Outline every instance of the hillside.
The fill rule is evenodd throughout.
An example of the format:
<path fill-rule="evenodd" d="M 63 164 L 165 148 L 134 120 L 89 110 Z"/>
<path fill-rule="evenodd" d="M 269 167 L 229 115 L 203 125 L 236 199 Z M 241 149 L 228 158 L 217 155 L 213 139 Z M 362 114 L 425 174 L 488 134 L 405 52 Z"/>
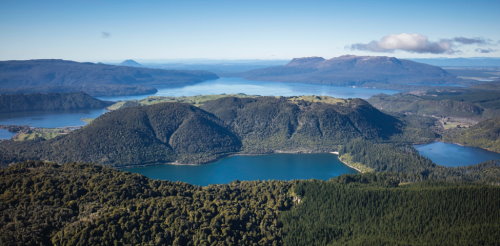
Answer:
<path fill-rule="evenodd" d="M 490 83 L 468 88 L 440 89 L 436 89 L 389 95 L 382 94 L 371 97 L 368 101 L 374 106 L 381 110 L 389 112 L 409 114 L 414 114 L 424 116 L 432 116 L 436 118 L 457 118 L 455 119 L 442 119 L 445 128 L 453 127 L 462 122 L 462 126 L 477 123 L 478 121 L 494 117 L 500 116 L 500 88 L 498 83 Z"/>
<path fill-rule="evenodd" d="M 369 139 L 383 139 L 399 132 L 399 120 L 378 111 L 365 101 L 360 99 L 345 100 L 339 99 L 338 103 L 325 103 L 311 102 L 307 100 L 295 100 L 297 97 L 285 98 L 266 97 L 250 98 L 227 97 L 203 103 L 201 108 L 218 116 L 237 135 L 242 139 L 244 152 L 255 153 L 265 153 L 277 151 L 312 151 L 327 152 L 336 150 L 338 146 L 358 137 Z"/>
<path fill-rule="evenodd" d="M 478 147 L 499 153 L 500 153 L 500 119 L 499 117 L 485 120 L 469 128 L 454 129 L 446 131 L 443 137 L 444 141 L 457 143 L 469 146 L 473 146 Z"/>
<path fill-rule="evenodd" d="M 233 182 L 229 184 L 200 187 L 178 182 L 152 180 L 137 174 L 127 173 L 97 165 L 72 163 L 62 165 L 32 161 L 14 165 L 0 170 L 0 244 L 5 245 L 209 245 L 429 245 L 445 243 L 451 245 L 496 245 L 500 236 L 498 228 L 500 224 L 500 188 L 496 186 L 462 183 L 434 183 L 428 182 L 404 185 L 390 175 L 382 174 L 346 175 L 327 181 L 271 181 Z"/>
<path fill-rule="evenodd" d="M 20 143 L 7 142 L 2 143 L 6 149 L 4 155 L 16 159 L 42 159 L 62 162 L 75 161 L 93 162 L 117 166 L 175 162 L 190 163 L 201 163 L 216 159 L 225 154 L 239 151 L 241 144 L 237 137 L 223 126 L 221 121 L 210 114 L 191 105 L 176 103 L 166 103 L 143 107 L 134 107 L 107 113 L 92 121 L 88 126 L 65 135 L 36 144 L 32 141 L 18 142 Z"/>
<path fill-rule="evenodd" d="M 289 82 L 317 83 L 344 86 L 368 86 L 387 87 L 387 85 L 431 85 L 452 83 L 456 83 L 461 81 L 441 68 L 430 65 L 392 57 L 372 56 L 358 56 L 346 55 L 327 60 L 321 57 L 316 57 L 296 58 L 285 65 L 253 70 L 241 74 L 242 77 L 253 80 Z"/>
<path fill-rule="evenodd" d="M 43 93 L 29 94 L 0 95 L 0 113 L 5 113 L 29 111 L 47 111 L 64 110 L 87 109 L 94 109 L 103 108 L 112 104 L 112 102 L 101 101 L 86 94 L 81 92 L 77 92 L 75 93 L 51 93 L 41 94 Z"/>
<path fill-rule="evenodd" d="M 400 131 L 399 120 L 382 113 L 361 99 L 341 100 L 335 104 L 314 102 L 303 100 L 290 101 L 291 98 L 262 97 L 250 98 L 227 97 L 205 102 L 201 108 L 181 103 L 159 103 L 154 105 L 124 108 L 107 113 L 96 119 L 84 128 L 74 131 L 69 134 L 45 141 L 26 141 L 22 142 L 4 141 L 0 144 L 2 164 L 24 160 L 41 159 L 61 162 L 74 161 L 93 162 L 117 166 L 136 165 L 173 162 L 188 163 L 204 163 L 234 152 L 254 153 L 267 153 L 277 151 L 285 151 L 326 152 L 338 150 L 339 146 L 354 138 L 377 139 L 385 139 Z"/>
<path fill-rule="evenodd" d="M 178 86 L 187 83 L 192 83 L 219 78 L 215 74 L 202 71 L 187 71 L 154 69 L 124 66 L 119 66 L 89 63 L 81 63 L 72 61 L 60 60 L 25 60 L 23 61 L 0 61 L 0 93 L 18 93 L 63 92 L 77 92 L 82 91 L 93 96 L 128 95 L 154 93 L 158 87 Z"/>

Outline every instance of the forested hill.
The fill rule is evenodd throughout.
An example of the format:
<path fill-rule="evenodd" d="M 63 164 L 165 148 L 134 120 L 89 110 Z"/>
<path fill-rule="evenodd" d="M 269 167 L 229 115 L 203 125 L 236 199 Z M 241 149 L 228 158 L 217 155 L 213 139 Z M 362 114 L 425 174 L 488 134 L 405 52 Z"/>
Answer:
<path fill-rule="evenodd" d="M 28 141 L 22 142 L 4 141 L 0 143 L 1 160 L 3 164 L 17 161 L 38 159 L 62 162 L 73 161 L 82 161 L 121 166 L 172 162 L 191 163 L 202 163 L 211 161 L 228 154 L 242 151 L 246 153 L 267 153 L 275 151 L 302 151 L 325 152 L 338 150 L 339 146 L 355 138 L 361 138 L 374 140 L 387 138 L 400 131 L 400 122 L 391 116 L 382 113 L 363 100 L 358 99 L 348 100 L 340 99 L 335 103 L 319 103 L 302 100 L 294 101 L 289 98 L 262 97 L 252 98 L 229 97 L 204 103 L 203 108 L 181 103 L 162 103 L 146 106 L 125 108 L 104 114 L 85 127 L 69 134 L 45 141 Z"/>
<path fill-rule="evenodd" d="M 389 95 L 382 94 L 371 97 L 368 101 L 377 108 L 390 112 L 403 113 L 409 113 L 421 115 L 432 115 L 442 117 L 459 117 L 475 119 L 474 120 L 491 118 L 500 115 L 500 83 L 491 83 L 469 88 L 448 88 L 434 89 Z"/>
<path fill-rule="evenodd" d="M 40 162 L 24 162 L 0 170 L 0 245 L 7 245 L 356 245 L 497 245 L 500 237 L 500 209 L 500 188 L 496 186 L 461 183 L 430 183 L 402 184 L 389 175 L 380 173 L 357 175 L 346 175 L 327 181 L 271 181 L 233 182 L 229 184 L 200 187 L 178 182 L 152 180 L 140 175 L 127 173 L 96 165 L 72 163 L 62 165 Z"/>
<path fill-rule="evenodd" d="M 103 108 L 112 104 L 111 102 L 102 101 L 92 97 L 85 93 L 79 92 L 74 93 L 48 93 L 24 94 L 4 95 L 0 95 L 0 113 L 4 113 L 28 111 L 46 111 L 63 110 L 86 109 L 94 109 Z"/>
<path fill-rule="evenodd" d="M 84 63 L 62 60 L 21 60 L 19 61 L 0 61 L 0 93 L 26 93 L 49 92 L 75 92 L 82 91 L 93 96 L 100 96 L 123 95 L 155 93 L 157 87 L 162 87 L 192 83 L 219 78 L 214 74 L 209 72 L 199 71 L 189 71 L 154 69 L 125 66 L 119 66 L 90 63 Z"/>
<path fill-rule="evenodd" d="M 373 56 L 360 56 L 346 55 L 326 60 L 321 57 L 314 57 L 296 58 L 285 65 L 253 70 L 241 74 L 241 76 L 248 79 L 269 81 L 292 82 L 315 83 L 338 85 L 374 86 L 385 87 L 388 85 L 418 85 L 456 83 L 462 80 L 440 68 L 435 66 L 425 64 L 393 57 Z"/>

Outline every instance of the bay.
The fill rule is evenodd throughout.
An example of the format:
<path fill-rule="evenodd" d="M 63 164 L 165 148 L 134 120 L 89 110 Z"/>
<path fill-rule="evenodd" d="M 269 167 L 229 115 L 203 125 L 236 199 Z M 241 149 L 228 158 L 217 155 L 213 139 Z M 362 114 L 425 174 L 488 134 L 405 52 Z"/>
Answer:
<path fill-rule="evenodd" d="M 461 146 L 456 144 L 440 142 L 432 142 L 434 143 L 419 145 L 415 145 L 415 147 L 420 154 L 430 159 L 435 163 L 439 165 L 451 167 L 463 166 L 467 166 L 477 164 L 485 161 L 492 160 L 500 160 L 500 153 L 493 152 L 479 148 L 466 146 Z"/>
<path fill-rule="evenodd" d="M 240 155 L 230 156 L 211 163 L 200 165 L 158 165 L 128 168 L 122 170 L 141 174 L 150 178 L 154 179 L 185 182 L 197 185 L 222 184 L 230 183 L 235 180 L 284 180 L 307 179 L 318 179 L 325 180 L 345 174 L 353 174 L 358 172 L 341 162 L 336 155 L 326 153 L 322 154 L 279 154 L 257 155 Z"/>

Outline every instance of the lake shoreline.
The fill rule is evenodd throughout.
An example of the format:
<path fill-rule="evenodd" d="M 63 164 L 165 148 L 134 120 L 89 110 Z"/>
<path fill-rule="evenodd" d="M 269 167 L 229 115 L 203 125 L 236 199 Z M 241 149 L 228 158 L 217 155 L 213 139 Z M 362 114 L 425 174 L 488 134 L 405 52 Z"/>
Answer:
<path fill-rule="evenodd" d="M 345 165 L 361 173 L 363 173 L 359 169 L 352 166 L 348 164 L 341 160 L 338 151 L 330 152 L 326 152 L 304 151 L 284 151 L 276 150 L 278 151 L 263 153 L 234 153 L 226 155 L 208 162 L 200 163 L 191 163 L 169 162 L 165 163 L 145 164 L 135 165 L 119 166 L 115 166 L 112 168 L 120 169 L 124 169 L 140 167 L 144 167 L 160 165 L 179 166 L 202 166 L 211 164 L 223 159 L 235 156 L 260 156 L 274 154 L 333 154 L 337 156 L 339 161 Z"/>

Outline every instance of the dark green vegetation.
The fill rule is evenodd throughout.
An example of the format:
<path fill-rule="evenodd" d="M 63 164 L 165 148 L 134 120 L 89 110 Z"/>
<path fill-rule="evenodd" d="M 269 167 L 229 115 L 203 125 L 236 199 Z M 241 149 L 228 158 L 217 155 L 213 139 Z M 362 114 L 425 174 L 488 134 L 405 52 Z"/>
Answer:
<path fill-rule="evenodd" d="M 413 85 L 438 84 L 457 83 L 462 82 L 462 80 L 438 67 L 392 57 L 382 57 L 356 56 L 346 55 L 326 60 L 320 57 L 296 58 L 284 66 L 278 66 L 253 70 L 243 73 L 242 76 L 248 79 L 269 81 L 292 82 L 317 83 L 344 86 L 374 86 L 384 88 L 400 88 L 396 85 L 404 85 L 406 90 Z"/>
<path fill-rule="evenodd" d="M 480 84 L 469 88 L 447 88 L 389 95 L 377 95 L 368 100 L 371 104 L 383 111 L 395 114 L 406 115 L 399 117 L 410 126 L 405 128 L 406 140 L 417 142 L 426 142 L 425 138 L 432 140 L 433 132 L 435 139 L 441 139 L 447 142 L 453 142 L 471 146 L 479 147 L 493 151 L 500 152 L 499 138 L 500 134 L 499 118 L 500 112 L 500 82 Z"/>
<path fill-rule="evenodd" d="M 438 166 L 428 159 L 419 155 L 417 151 L 410 145 L 394 143 L 378 143 L 371 141 L 360 139 L 354 139 L 340 149 L 340 155 L 349 154 L 352 162 L 361 163 L 377 172 L 387 172 L 391 173 L 403 182 L 415 182 L 428 180 L 439 181 L 457 181 L 480 182 L 486 182 L 496 184 L 500 182 L 500 160 L 494 161 L 490 161 L 475 165 L 463 167 L 448 167 Z"/>
<path fill-rule="evenodd" d="M 89 63 L 80 63 L 71 61 L 59 60 L 27 60 L 25 61 L 4 61 L 0 62 L 0 93 L 23 93 L 46 92 L 69 92 L 82 91 L 91 95 L 97 96 L 125 95 L 155 93 L 157 87 L 163 87 L 187 84 L 218 78 L 215 74 L 202 71 L 184 71 L 142 68 L 125 66 L 119 66 Z"/>
<path fill-rule="evenodd" d="M 292 183 L 284 182 L 234 182 L 228 185 L 202 187 L 181 183 L 151 180 L 139 175 L 122 172 L 100 166 L 81 164 L 68 164 L 62 165 L 34 162 L 27 162 L 0 170 L 0 245 L 7 245 L 117 245 L 215 245 L 282 245 L 282 225 L 278 220 L 278 213 L 292 206 L 292 199 L 287 193 Z"/>
<path fill-rule="evenodd" d="M 243 147 L 242 151 L 250 153 L 270 153 L 276 151 L 292 151 L 325 152 L 338 150 L 338 146 L 358 137 L 369 139 L 386 139 L 400 131 L 399 126 L 400 122 L 396 119 L 377 110 L 365 101 L 360 99 L 344 100 L 334 103 L 319 103 L 302 100 L 294 101 L 295 97 L 289 98 L 260 97 L 256 98 L 243 98 L 228 97 L 206 102 L 200 108 L 212 113 L 225 122 L 232 131 L 242 139 Z"/>
<path fill-rule="evenodd" d="M 329 182 L 312 181 L 299 183 L 295 188 L 295 193 L 302 197 L 302 202 L 290 211 L 282 214 L 281 219 L 283 225 L 284 245 L 497 245 L 500 237 L 500 211 L 497 206 L 500 202 L 500 188 L 496 186 L 432 183 L 413 184 L 398 187 L 396 180 L 378 175 L 343 176 Z"/>
<path fill-rule="evenodd" d="M 41 94 L 43 93 L 30 94 L 0 95 L 0 113 L 6 113 L 28 111 L 50 111 L 63 110 L 86 109 L 94 109 L 103 108 L 112 104 L 112 102 L 101 101 L 81 92 L 74 93 L 53 93 Z"/>
<path fill-rule="evenodd" d="M 465 145 L 480 147 L 488 150 L 500 153 L 500 118 L 493 118 L 481 122 L 469 128 L 463 128 L 451 129 L 445 132 L 443 139 L 444 141 L 458 143 Z"/>
<path fill-rule="evenodd" d="M 123 165 L 139 165 L 172 162 L 190 163 L 194 162 L 201 163 L 213 160 L 223 155 L 238 151 L 241 146 L 239 139 L 231 132 L 223 126 L 222 122 L 212 115 L 196 107 L 187 104 L 173 103 L 166 103 L 149 106 L 128 108 L 107 113 L 96 119 L 84 128 L 74 131 L 69 134 L 45 141 L 30 141 L 18 142 L 6 141 L 2 142 L 3 160 L 9 161 L 35 159 L 50 160 L 63 162 L 74 161 L 87 161 L 118 166 Z"/>
<path fill-rule="evenodd" d="M 367 100 L 373 105 L 379 109 L 390 112 L 403 113 L 409 113 L 421 115 L 431 115 L 439 117 L 457 117 L 477 119 L 484 119 L 494 117 L 500 115 L 500 83 L 494 84 L 485 84 L 470 88 L 436 89 L 407 93 L 402 93 L 391 95 L 378 95 Z"/>
<path fill-rule="evenodd" d="M 393 117 L 382 113 L 361 99 L 341 100 L 335 103 L 322 103 L 283 97 L 279 98 L 271 97 L 243 98 L 227 97 L 203 103 L 201 109 L 191 105 L 179 103 L 163 103 L 146 106 L 125 108 L 107 113 L 93 121 L 88 125 L 67 135 L 44 141 L 26 141 L 22 142 L 4 141 L 0 144 L 0 157 L 3 164 L 25 160 L 41 159 L 61 162 L 78 161 L 93 162 L 117 166 L 130 165 L 139 165 L 170 162 L 193 163 L 205 163 L 234 152 L 253 153 L 271 153 L 277 151 L 327 152 L 338 150 L 339 146 L 355 138 L 378 140 L 386 139 L 399 132 L 400 122 Z"/>
<path fill-rule="evenodd" d="M 39 162 L 24 162 L 0 170 L 0 245 L 34 245 L 38 244 L 77 245 L 140 245 L 283 245 L 325 245 L 329 244 L 352 245 L 496 245 L 500 236 L 500 209 L 500 187 L 481 184 L 451 183 L 421 183 L 405 185 L 399 184 L 398 178 L 389 174 L 346 175 L 329 181 L 271 182 L 236 182 L 226 185 L 214 185 L 202 187 L 185 184 L 151 180 L 139 175 L 122 172 L 101 166 L 73 163 L 62 165 Z"/>

